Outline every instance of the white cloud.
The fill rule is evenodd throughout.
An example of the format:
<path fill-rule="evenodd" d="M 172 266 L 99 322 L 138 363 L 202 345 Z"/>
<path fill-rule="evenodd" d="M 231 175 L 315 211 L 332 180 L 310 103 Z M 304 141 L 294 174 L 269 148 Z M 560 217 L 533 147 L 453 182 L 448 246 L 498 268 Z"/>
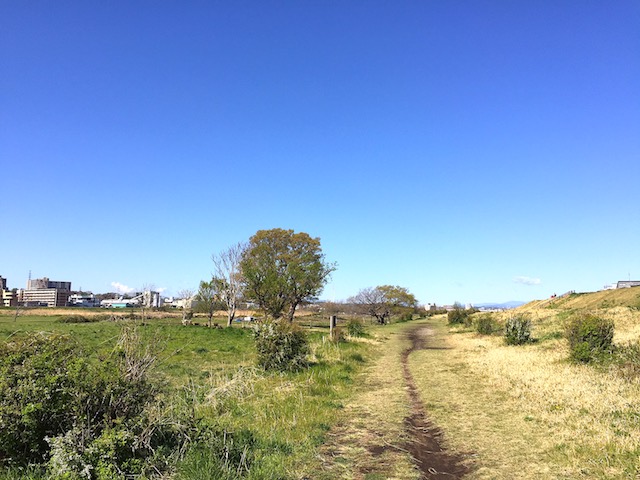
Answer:
<path fill-rule="evenodd" d="M 111 282 L 111 286 L 115 288 L 115 290 L 119 293 L 126 294 L 134 292 L 134 288 L 129 287 L 118 282 Z"/>
<path fill-rule="evenodd" d="M 513 282 L 525 285 L 533 286 L 534 285 L 538 285 L 542 284 L 542 281 L 538 278 L 533 278 L 526 276 L 517 276 L 513 278 Z"/>
<path fill-rule="evenodd" d="M 159 293 L 162 293 L 167 290 L 165 287 L 160 287 L 162 288 L 158 288 L 156 291 Z"/>

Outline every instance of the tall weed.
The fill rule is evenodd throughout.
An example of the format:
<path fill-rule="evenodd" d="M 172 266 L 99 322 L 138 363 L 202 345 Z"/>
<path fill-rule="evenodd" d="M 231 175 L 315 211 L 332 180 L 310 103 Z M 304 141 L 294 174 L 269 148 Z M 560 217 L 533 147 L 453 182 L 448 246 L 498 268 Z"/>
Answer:
<path fill-rule="evenodd" d="M 307 356 L 309 352 L 309 347 L 306 335 L 299 326 L 286 321 L 273 322 L 265 321 L 254 327 L 254 336 L 256 345 L 258 365 L 266 370 L 287 371 L 295 371 L 308 367 Z"/>
<path fill-rule="evenodd" d="M 523 314 L 517 314 L 508 319 L 505 324 L 505 342 L 509 345 L 523 345 L 532 341 L 531 334 L 531 321 L 529 317 Z"/>

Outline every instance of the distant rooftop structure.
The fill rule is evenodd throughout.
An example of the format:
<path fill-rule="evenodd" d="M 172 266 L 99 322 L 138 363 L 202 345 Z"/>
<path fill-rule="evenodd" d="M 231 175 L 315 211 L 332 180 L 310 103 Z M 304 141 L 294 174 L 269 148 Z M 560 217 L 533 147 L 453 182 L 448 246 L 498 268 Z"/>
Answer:
<path fill-rule="evenodd" d="M 617 288 L 628 288 L 633 287 L 640 286 L 640 281 L 632 281 L 628 280 L 630 281 L 618 281 L 616 287 Z"/>
<path fill-rule="evenodd" d="M 71 290 L 71 282 L 59 281 L 50 281 L 48 277 L 44 277 L 40 279 L 29 279 L 27 282 L 27 286 L 26 290 L 50 289 L 52 288 L 62 290 Z"/>
<path fill-rule="evenodd" d="M 19 291 L 18 301 L 25 306 L 45 306 L 52 307 L 67 306 L 71 292 L 71 282 L 59 281 L 50 281 L 48 277 L 44 277 L 40 279 L 33 279 L 29 278 L 27 282 L 27 288 Z"/>

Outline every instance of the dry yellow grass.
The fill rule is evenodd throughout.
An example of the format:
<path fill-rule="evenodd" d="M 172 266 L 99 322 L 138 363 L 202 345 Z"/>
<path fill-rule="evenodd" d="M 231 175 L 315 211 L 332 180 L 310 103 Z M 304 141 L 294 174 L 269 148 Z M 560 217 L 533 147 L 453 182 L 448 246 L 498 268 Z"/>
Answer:
<path fill-rule="evenodd" d="M 628 288 L 608 290 L 570 295 L 560 298 L 541 300 L 531 302 L 518 310 L 537 310 L 541 308 L 570 309 L 586 309 L 592 311 L 596 309 L 607 308 L 618 306 L 633 306 L 640 307 L 640 287 Z"/>
<path fill-rule="evenodd" d="M 444 431 L 450 448 L 460 452 L 474 452 L 477 469 L 469 477 L 482 479 L 597 478 L 640 478 L 640 381 L 626 381 L 614 372 L 568 363 L 568 349 L 563 339 L 549 339 L 536 344 L 519 347 L 505 346 L 502 337 L 484 337 L 471 332 L 447 333 L 446 320 L 431 321 L 431 328 L 449 350 L 425 350 L 415 353 L 411 359 L 411 366 L 429 414 Z M 616 343 L 640 339 L 640 312 L 626 307 L 615 307 L 597 312 L 616 322 Z M 536 338 L 562 329 L 562 314 L 557 318 L 559 311 L 528 306 L 524 310 L 532 317 Z M 583 308 L 574 302 L 572 309 Z"/>

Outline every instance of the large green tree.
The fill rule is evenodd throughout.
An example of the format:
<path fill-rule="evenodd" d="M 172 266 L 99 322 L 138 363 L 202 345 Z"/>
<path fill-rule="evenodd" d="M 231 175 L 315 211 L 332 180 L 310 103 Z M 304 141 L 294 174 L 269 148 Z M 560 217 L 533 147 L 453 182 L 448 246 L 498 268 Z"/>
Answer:
<path fill-rule="evenodd" d="M 417 301 L 414 295 L 409 292 L 406 288 L 397 286 L 386 285 L 364 288 L 354 296 L 349 299 L 349 302 L 355 304 L 362 313 L 373 317 L 381 324 L 385 324 L 391 315 L 414 310 L 417 306 Z"/>
<path fill-rule="evenodd" d="M 240 263 L 247 298 L 256 302 L 265 314 L 275 319 L 285 316 L 289 321 L 293 321 L 295 310 L 301 303 L 315 299 L 320 294 L 330 275 L 335 268 L 335 264 L 327 263 L 322 252 L 319 238 L 312 238 L 305 232 L 296 233 L 292 230 L 276 229 L 260 230 L 250 238 L 248 246 Z"/>

